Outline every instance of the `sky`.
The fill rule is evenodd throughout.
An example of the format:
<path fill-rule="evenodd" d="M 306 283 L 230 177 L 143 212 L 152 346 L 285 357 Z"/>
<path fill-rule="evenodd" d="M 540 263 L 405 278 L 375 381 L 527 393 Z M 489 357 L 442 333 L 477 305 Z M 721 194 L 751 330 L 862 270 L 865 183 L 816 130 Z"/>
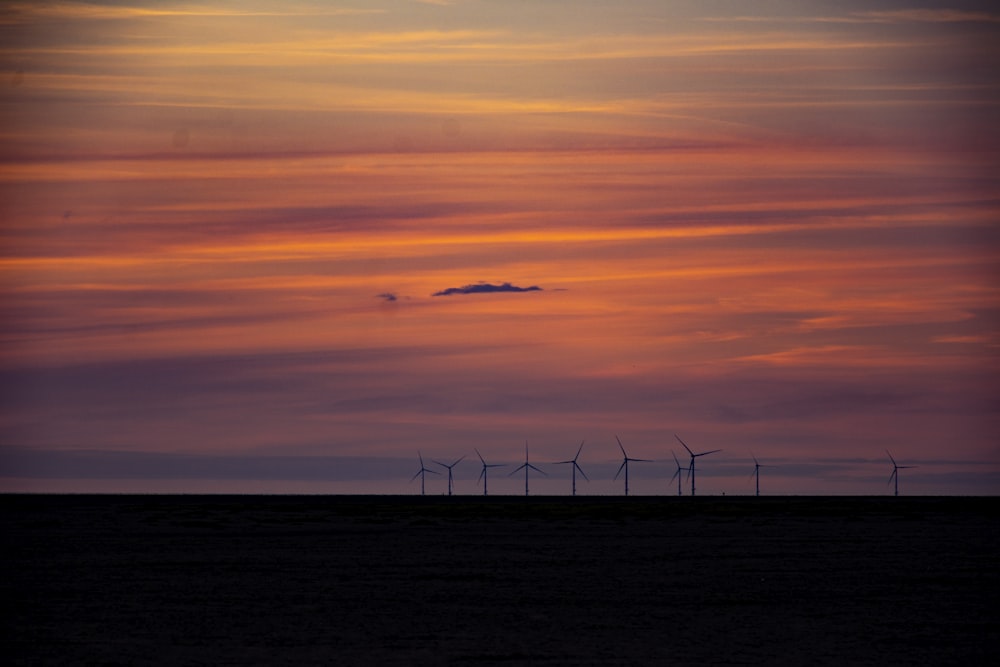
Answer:
<path fill-rule="evenodd" d="M 570 460 L 582 442 L 579 494 L 622 494 L 620 440 L 630 457 L 631 494 L 676 495 L 675 471 L 690 461 L 677 436 L 695 451 L 723 450 L 697 459 L 698 494 L 752 494 L 754 457 L 761 463 L 761 494 L 891 494 L 889 450 L 901 467 L 900 494 L 1000 494 L 1000 80 L 1000 13 L 987 3 L 516 0 L 115 2 L 7 2 L 0 13 L 0 492 L 420 493 L 418 452 L 432 470 L 455 460 L 455 494 L 481 494 L 479 453 L 490 463 L 489 492 L 522 495 L 525 448 L 543 473 L 531 478 L 531 493 L 570 493 Z M 446 493 L 446 475 L 428 475 L 427 494 Z"/>

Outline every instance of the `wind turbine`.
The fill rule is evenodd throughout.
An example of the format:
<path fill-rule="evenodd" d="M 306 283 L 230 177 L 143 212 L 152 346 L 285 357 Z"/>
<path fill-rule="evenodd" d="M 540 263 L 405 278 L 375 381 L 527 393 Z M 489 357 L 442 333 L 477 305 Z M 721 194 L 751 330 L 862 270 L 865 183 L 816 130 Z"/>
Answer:
<path fill-rule="evenodd" d="M 577 461 L 583 447 L 584 441 L 582 441 L 577 453 L 571 460 L 556 462 L 556 464 L 572 464 L 572 495 L 576 496 L 576 472 L 579 471 L 582 476 L 589 482 L 589 480 L 579 465 Z"/>
<path fill-rule="evenodd" d="M 548 475 L 546 473 L 535 466 L 529 463 L 528 452 L 528 444 L 526 439 L 525 448 L 525 463 L 520 466 L 510 473 L 508 476 L 511 476 L 524 468 L 525 473 L 525 495 L 529 496 L 529 488 L 528 483 L 530 470 L 534 470 L 544 475 Z"/>
<path fill-rule="evenodd" d="M 675 438 L 682 444 L 689 454 L 691 458 L 690 461 L 690 465 L 688 470 L 691 481 L 691 495 L 695 496 L 695 461 L 696 457 L 702 456 L 723 451 L 720 449 L 707 451 L 696 454 L 675 434 Z"/>
<path fill-rule="evenodd" d="M 893 483 L 895 480 L 894 492 L 894 496 L 898 496 L 898 478 L 899 480 L 898 470 L 917 467 L 915 466 L 899 466 L 887 449 L 886 452 L 890 459 L 893 465 L 893 470 L 890 476 L 888 483 Z"/>
<path fill-rule="evenodd" d="M 755 489 L 755 495 L 758 496 L 760 495 L 759 490 L 759 468 L 764 467 L 774 467 L 769 465 L 760 464 L 755 457 L 752 451 L 751 455 L 754 461 L 755 466 L 754 471 L 750 476 L 756 478 Z"/>
<path fill-rule="evenodd" d="M 679 462 L 675 454 L 672 450 L 671 452 L 677 466 L 677 470 L 671 478 L 670 481 L 672 481 L 675 477 L 677 480 L 677 495 L 680 496 L 682 495 L 682 490 L 681 486 L 682 480 L 682 473 L 684 469 Z"/>
<path fill-rule="evenodd" d="M 453 478 L 453 474 L 452 470 L 459 462 L 465 458 L 465 455 L 464 455 L 450 465 L 434 460 L 433 462 L 439 465 L 448 469 L 448 495 L 451 496 L 452 494 Z"/>
<path fill-rule="evenodd" d="M 649 460 L 629 458 L 618 436 L 616 434 L 616 438 L 623 454 L 623 462 L 614 478 L 616 481 L 623 469 L 625 473 L 624 477 L 625 485 L 625 495 L 629 496 L 628 475 L 628 464 L 630 461 L 635 462 L 652 462 Z"/>
<path fill-rule="evenodd" d="M 418 457 L 420 461 L 420 469 L 410 480 L 411 484 L 416 477 L 421 477 L 421 495 L 425 495 L 425 485 L 424 483 L 425 473 L 440 474 L 433 470 L 426 468 L 422 459 L 422 456 L 418 450 Z"/>
<path fill-rule="evenodd" d="M 479 478 L 483 483 L 484 496 L 488 495 L 487 488 L 487 472 L 488 468 L 497 467 L 503 467 L 504 464 L 487 464 L 476 448 L 475 450 L 482 463 L 482 470 Z"/>

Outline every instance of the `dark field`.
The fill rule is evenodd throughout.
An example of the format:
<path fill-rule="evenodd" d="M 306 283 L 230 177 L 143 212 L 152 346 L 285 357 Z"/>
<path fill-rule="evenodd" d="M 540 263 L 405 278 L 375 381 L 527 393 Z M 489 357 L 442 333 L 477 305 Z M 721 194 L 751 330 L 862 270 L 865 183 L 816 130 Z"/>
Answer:
<path fill-rule="evenodd" d="M 344 664 L 453 665 L 518 664 L 576 665 L 751 664 L 992 664 L 996 657 L 998 619 L 997 498 L 550 498 L 247 496 L 27 496 L 1 496 L 4 572 L 1 594 L 6 604 L 2 651 L 6 664 Z"/>

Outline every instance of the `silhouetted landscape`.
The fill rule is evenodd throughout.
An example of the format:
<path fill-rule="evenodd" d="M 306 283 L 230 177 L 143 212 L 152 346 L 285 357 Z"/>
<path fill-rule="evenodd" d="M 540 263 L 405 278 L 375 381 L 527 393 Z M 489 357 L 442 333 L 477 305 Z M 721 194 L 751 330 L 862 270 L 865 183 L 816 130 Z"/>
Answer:
<path fill-rule="evenodd" d="M 519 664 L 579 665 L 584 664 L 985 664 L 993 653 L 997 619 L 997 498 L 787 498 L 288 496 L 79 496 L 3 495 L 6 573 L 2 593 L 10 608 L 3 653 L 14 664 Z"/>

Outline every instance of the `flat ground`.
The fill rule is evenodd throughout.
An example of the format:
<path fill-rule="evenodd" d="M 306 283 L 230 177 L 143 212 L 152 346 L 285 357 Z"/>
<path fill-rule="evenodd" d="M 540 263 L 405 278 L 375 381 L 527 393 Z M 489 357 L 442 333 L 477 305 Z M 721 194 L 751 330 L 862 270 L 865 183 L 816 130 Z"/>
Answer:
<path fill-rule="evenodd" d="M 6 664 L 354 664 L 440 665 L 890 664 L 992 664 L 997 652 L 1000 535 L 997 530 L 999 498 L 610 498 L 227 496 L 33 496 L 1 495 L 4 574 L 0 594 L 6 605 L 2 650 Z"/>

